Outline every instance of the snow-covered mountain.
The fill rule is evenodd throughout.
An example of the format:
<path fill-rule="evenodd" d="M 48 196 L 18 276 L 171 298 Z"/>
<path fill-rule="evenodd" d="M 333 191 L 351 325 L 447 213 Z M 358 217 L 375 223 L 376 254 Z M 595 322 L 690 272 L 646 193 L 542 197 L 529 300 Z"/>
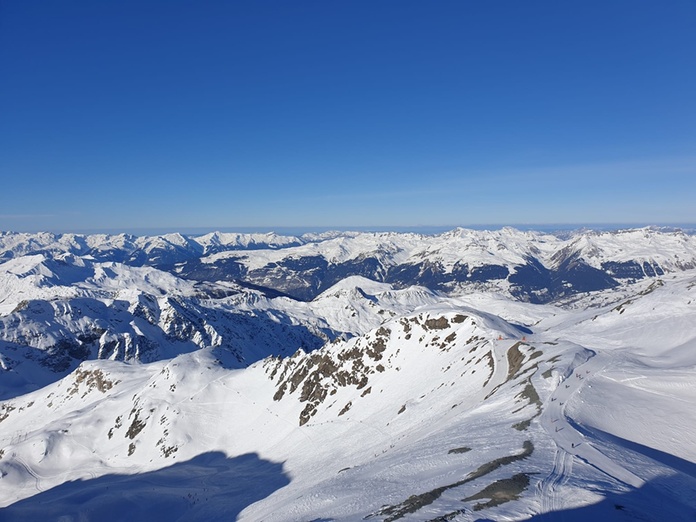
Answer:
<path fill-rule="evenodd" d="M 566 238 L 518 230 L 474 231 L 459 229 L 441 235 L 342 233 L 293 237 L 212 233 L 198 238 L 174 234 L 158 237 L 1 234 L 0 243 L 0 520 L 249 520 L 253 521 L 366 520 L 692 520 L 696 512 L 696 338 L 696 239 L 689 234 L 651 229 L 579 233 Z"/>
<path fill-rule="evenodd" d="M 666 231 L 650 228 L 605 232 L 581 231 L 566 237 L 505 228 L 495 231 L 457 229 L 437 235 L 341 232 L 322 234 L 307 234 L 301 237 L 258 234 L 213 233 L 195 237 L 172 234 L 148 237 L 121 235 L 32 234 L 0 233 L 0 260 L 30 255 L 43 255 L 58 259 L 67 254 L 100 262 L 116 262 L 135 267 L 150 266 L 174 273 L 185 279 L 204 282 L 233 281 L 246 286 L 309 301 L 346 277 L 356 275 L 402 287 L 417 285 L 452 294 L 469 291 L 473 288 L 501 290 L 518 299 L 539 303 L 551 302 L 577 294 L 611 288 L 624 282 L 696 268 L 696 237 L 680 231 Z"/>

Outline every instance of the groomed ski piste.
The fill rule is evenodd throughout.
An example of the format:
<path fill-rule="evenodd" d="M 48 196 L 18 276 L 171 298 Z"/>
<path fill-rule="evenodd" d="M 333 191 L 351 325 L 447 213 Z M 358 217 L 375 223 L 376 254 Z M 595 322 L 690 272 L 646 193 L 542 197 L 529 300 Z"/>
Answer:
<path fill-rule="evenodd" d="M 321 347 L 260 358 L 243 368 L 224 345 L 171 344 L 169 357 L 149 362 L 91 359 L 52 379 L 34 358 L 21 359 L 22 346 L 2 341 L 4 401 L 0 403 L 0 520 L 245 520 L 249 521 L 538 520 L 693 520 L 696 516 L 696 347 L 696 273 L 688 269 L 602 291 L 577 295 L 563 303 L 529 304 L 486 289 L 449 295 L 418 287 L 399 288 L 353 275 L 307 302 L 247 292 L 204 302 L 215 309 L 242 311 L 313 326 L 331 338 Z M 194 294 L 194 288 L 176 279 L 129 276 L 131 268 L 118 266 L 130 288 L 110 292 L 146 290 L 148 294 Z M 50 298 L 44 285 L 36 298 L 64 304 L 63 289 Z M 20 311 L 4 315 L 41 333 Z M 27 392 L 27 381 L 34 373 L 43 384 Z"/>

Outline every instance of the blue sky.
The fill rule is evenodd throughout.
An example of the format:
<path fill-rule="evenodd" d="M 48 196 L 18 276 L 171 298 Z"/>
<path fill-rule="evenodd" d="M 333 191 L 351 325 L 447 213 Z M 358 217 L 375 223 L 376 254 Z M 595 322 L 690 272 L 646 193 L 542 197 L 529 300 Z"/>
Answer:
<path fill-rule="evenodd" d="M 647 1 L 301 1 L 188 2 L 176 1 L 0 1 L 0 231 L 162 230 L 297 227 L 374 227 L 549 223 L 695 223 L 696 213 L 696 4 L 693 0 Z"/>

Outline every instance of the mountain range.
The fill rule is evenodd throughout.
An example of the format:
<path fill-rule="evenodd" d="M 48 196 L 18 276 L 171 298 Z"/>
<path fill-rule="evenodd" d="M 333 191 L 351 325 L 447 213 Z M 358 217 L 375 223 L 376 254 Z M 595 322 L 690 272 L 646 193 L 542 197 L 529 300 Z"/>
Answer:
<path fill-rule="evenodd" d="M 0 520 L 249 520 L 253 521 L 536 520 L 694 520 L 696 511 L 696 333 L 696 236 L 683 231 L 647 228 L 612 231 L 583 231 L 559 235 L 506 228 L 487 231 L 457 229 L 441 234 L 334 232 L 300 235 L 211 233 L 199 236 L 172 234 L 157 236 L 0 233 Z"/>

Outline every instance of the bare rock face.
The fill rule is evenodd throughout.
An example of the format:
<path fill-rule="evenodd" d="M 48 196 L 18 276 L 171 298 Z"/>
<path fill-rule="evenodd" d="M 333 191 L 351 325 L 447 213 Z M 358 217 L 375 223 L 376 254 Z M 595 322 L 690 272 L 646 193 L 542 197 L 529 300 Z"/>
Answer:
<path fill-rule="evenodd" d="M 441 315 L 432 317 L 426 313 L 389 321 L 363 336 L 346 341 L 337 341 L 316 352 L 306 353 L 299 351 L 289 358 L 269 358 L 263 363 L 269 378 L 277 385 L 273 400 L 280 401 L 292 396 L 305 406 L 299 415 L 299 426 L 305 425 L 321 408 L 328 408 L 326 400 L 345 387 L 363 392 L 357 397 L 358 401 L 372 393 L 372 377 L 389 370 L 399 371 L 397 360 L 402 349 L 437 350 L 442 354 L 456 346 L 467 347 L 468 363 L 479 363 L 487 357 L 483 353 L 476 359 L 472 354 L 484 346 L 487 341 L 483 335 L 470 335 L 480 330 L 473 318 L 462 314 Z M 337 416 L 345 415 L 354 405 L 356 398 L 343 405 Z M 465 330 L 470 333 L 458 336 L 456 332 Z"/>
<path fill-rule="evenodd" d="M 287 394 L 293 394 L 299 389 L 299 401 L 306 404 L 300 415 L 299 424 L 303 425 L 316 413 L 318 408 L 328 396 L 334 394 L 338 388 L 353 386 L 358 390 L 364 389 L 368 384 L 370 375 L 384 370 L 384 365 L 375 364 L 382 359 L 390 331 L 382 326 L 371 335 L 357 340 L 352 347 L 337 352 L 324 350 L 310 354 L 296 353 L 292 358 L 284 360 L 270 359 L 267 369 L 271 374 L 271 378 L 278 382 L 274 400 L 279 401 Z M 346 413 L 347 408 L 341 412 Z"/>

